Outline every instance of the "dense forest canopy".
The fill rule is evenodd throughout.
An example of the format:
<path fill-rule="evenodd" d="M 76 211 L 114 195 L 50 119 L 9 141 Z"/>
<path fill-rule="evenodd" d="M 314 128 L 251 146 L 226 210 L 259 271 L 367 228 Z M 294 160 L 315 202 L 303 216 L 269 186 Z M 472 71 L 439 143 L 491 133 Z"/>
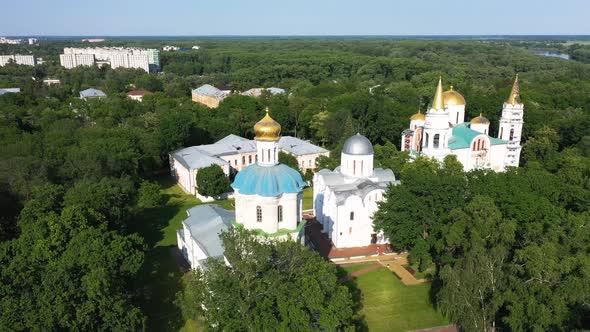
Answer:
<path fill-rule="evenodd" d="M 335 167 L 343 141 L 358 130 L 375 144 L 376 166 L 392 168 L 404 180 L 427 193 L 434 184 L 448 189 L 443 196 L 455 209 L 424 199 L 420 203 L 442 212 L 436 215 L 406 215 L 424 222 L 419 225 L 383 219 L 383 229 L 397 232 L 396 226 L 404 227 L 406 238 L 391 238 L 396 245 L 412 251 L 416 259 L 433 260 L 444 272 L 440 280 L 457 280 L 456 266 L 472 266 L 477 259 L 487 259 L 483 249 L 494 248 L 506 256 L 506 263 L 498 266 L 506 281 L 520 280 L 536 271 L 520 270 L 518 265 L 545 250 L 544 243 L 552 243 L 550 260 L 560 252 L 570 265 L 567 271 L 552 270 L 555 282 L 567 277 L 575 286 L 587 272 L 588 247 L 580 230 L 587 229 L 590 143 L 590 68 L 581 54 L 573 61 L 539 56 L 530 52 L 542 41 L 428 41 L 377 39 L 301 39 L 149 40 L 111 40 L 107 45 L 151 47 L 200 45 L 200 50 L 161 52 L 162 72 L 147 74 L 140 70 L 87 67 L 67 70 L 58 65 L 62 47 L 84 45 L 70 41 L 43 41 L 37 46 L 0 46 L 0 54 L 30 53 L 43 57 L 46 63 L 33 67 L 10 64 L 0 68 L 0 87 L 20 87 L 22 93 L 0 95 L 0 329 L 139 329 L 145 326 L 133 280 L 142 262 L 142 239 L 129 231 L 128 222 L 140 206 L 150 206 L 162 200 L 144 179 L 166 172 L 169 152 L 187 145 L 210 143 L 231 133 L 251 138 L 253 124 L 260 119 L 267 105 L 285 134 L 304 138 L 333 150 L 332 158 L 321 158 L 318 166 Z M 431 101 L 439 74 L 447 89 L 451 84 L 467 99 L 466 120 L 482 113 L 492 121 L 491 133 L 495 135 L 502 107 L 517 71 L 520 76 L 522 99 L 525 105 L 523 169 L 505 174 L 463 174 L 452 161 L 436 172 L 427 162 L 406 164 L 407 156 L 398 151 L 401 131 L 408 126 L 410 116 L 419 109 L 425 110 Z M 483 315 L 505 314 L 494 322 L 513 329 L 553 328 L 552 323 L 533 322 L 534 312 L 520 314 L 520 321 L 507 314 L 528 307 L 518 297 L 541 300 L 548 289 L 540 286 L 536 294 L 525 294 L 526 288 L 514 281 L 514 288 L 500 290 L 504 301 Z M 204 84 L 226 85 L 235 90 L 274 86 L 286 89 L 287 94 L 254 98 L 236 95 L 227 98 L 214 110 L 190 101 L 190 90 Z M 454 235 L 469 232 L 470 218 L 483 218 L 487 228 L 509 219 L 509 242 L 460 235 L 466 240 L 457 244 Z M 568 300 L 555 305 L 545 318 L 575 328 L 582 323 L 567 316 L 569 308 L 588 313 L 587 299 L 560 290 Z M 520 216 L 502 194 L 502 182 L 519 198 L 531 203 L 536 214 Z M 93 86 L 109 94 L 104 100 L 79 100 L 79 91 Z M 153 91 L 140 103 L 127 99 L 125 93 L 138 88 Z M 389 192 L 392 204 L 402 196 L 409 203 L 422 195 L 402 190 Z M 580 54 L 588 51 L 586 44 L 558 44 Z M 450 175 L 429 185 L 412 175 L 433 179 L 446 171 Z M 443 302 L 460 295 L 446 288 L 441 294 Z M 45 86 L 42 79 L 60 78 L 60 85 Z M 544 224 L 524 223 L 525 218 L 544 218 Z M 453 312 L 448 312 L 457 322 L 467 319 Z M 47 307 L 57 308 L 59 318 L 53 317 Z M 522 244 L 536 239 L 537 248 Z"/>

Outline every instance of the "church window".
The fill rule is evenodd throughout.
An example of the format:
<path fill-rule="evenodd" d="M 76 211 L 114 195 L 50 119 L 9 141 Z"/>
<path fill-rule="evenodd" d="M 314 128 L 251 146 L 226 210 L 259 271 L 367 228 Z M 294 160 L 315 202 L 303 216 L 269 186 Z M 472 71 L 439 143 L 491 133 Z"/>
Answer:
<path fill-rule="evenodd" d="M 265 156 L 264 152 L 264 148 L 262 151 L 262 155 L 261 153 L 262 157 L 262 162 L 266 161 L 265 160 L 265 158 L 264 154 Z"/>
<path fill-rule="evenodd" d="M 236 158 L 234 161 L 234 165 L 237 166 L 238 161 Z"/>
<path fill-rule="evenodd" d="M 271 160 L 271 150 L 269 149 L 267 150 L 268 158 L 269 163 Z"/>
<path fill-rule="evenodd" d="M 352 227 L 349 227 L 349 236 L 352 232 Z"/>
<path fill-rule="evenodd" d="M 356 160 L 354 160 L 353 163 L 353 175 L 356 175 Z"/>
<path fill-rule="evenodd" d="M 255 158 L 255 162 L 259 161 L 258 160 L 258 155 L 256 155 Z"/>
<path fill-rule="evenodd" d="M 354 220 L 354 212 L 350 212 L 350 219 L 351 221 Z"/>
<path fill-rule="evenodd" d="M 363 161 L 361 160 L 360 174 L 362 175 L 363 173 Z"/>
<path fill-rule="evenodd" d="M 511 129 L 510 132 L 509 140 L 512 141 L 514 138 L 514 129 Z"/>
<path fill-rule="evenodd" d="M 476 151 L 476 142 L 474 141 L 473 143 L 472 150 L 475 151 Z"/>
<path fill-rule="evenodd" d="M 428 148 L 429 146 L 429 134 L 427 133 L 426 132 L 425 139 L 426 137 L 424 147 Z"/>
<path fill-rule="evenodd" d="M 252 158 L 251 154 L 248 158 L 248 163 L 251 164 L 252 162 Z"/>
<path fill-rule="evenodd" d="M 282 222 L 283 220 L 283 209 L 282 205 L 278 205 L 277 209 L 278 221 L 278 222 Z"/>
<path fill-rule="evenodd" d="M 459 116 L 459 112 L 457 112 L 456 115 L 456 123 L 460 122 L 458 120 Z"/>
<path fill-rule="evenodd" d="M 256 218 L 257 222 L 262 222 L 262 210 L 260 206 L 257 206 L 256 209 Z"/>
<path fill-rule="evenodd" d="M 245 159 L 246 161 L 245 156 L 242 156 L 242 164 L 243 166 L 246 162 Z"/>
<path fill-rule="evenodd" d="M 504 127 L 500 128 L 500 136 L 499 134 L 500 137 L 498 138 L 503 139 L 503 128 Z"/>
<path fill-rule="evenodd" d="M 308 162 L 308 166 L 311 167 L 312 165 L 312 160 L 309 160 Z"/>
<path fill-rule="evenodd" d="M 433 147 L 435 148 L 439 148 L 439 144 L 440 134 L 435 134 L 433 140 Z"/>

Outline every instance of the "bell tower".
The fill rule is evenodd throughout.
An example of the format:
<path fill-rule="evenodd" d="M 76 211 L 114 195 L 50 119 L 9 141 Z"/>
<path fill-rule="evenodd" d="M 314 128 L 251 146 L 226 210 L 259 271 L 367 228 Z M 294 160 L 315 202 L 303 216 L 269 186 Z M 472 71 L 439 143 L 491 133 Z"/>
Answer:
<path fill-rule="evenodd" d="M 448 143 L 452 135 L 452 129 L 449 120 L 449 112 L 444 103 L 442 84 L 442 78 L 439 77 L 439 81 L 431 108 L 429 110 L 426 114 L 426 118 L 424 128 L 424 134 L 422 148 L 423 154 L 441 161 L 450 153 Z"/>
<path fill-rule="evenodd" d="M 505 166 L 519 167 L 521 148 L 521 138 L 523 125 L 524 105 L 521 101 L 519 90 L 519 79 L 517 74 L 514 81 L 510 95 L 503 105 L 502 116 L 500 120 L 498 138 L 504 140 L 508 141 L 507 146 L 507 151 L 505 157 Z"/>

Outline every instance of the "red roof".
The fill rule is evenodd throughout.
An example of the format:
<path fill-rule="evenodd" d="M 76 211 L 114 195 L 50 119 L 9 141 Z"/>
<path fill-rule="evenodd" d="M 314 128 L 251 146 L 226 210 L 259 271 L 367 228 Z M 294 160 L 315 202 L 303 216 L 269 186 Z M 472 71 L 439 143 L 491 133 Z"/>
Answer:
<path fill-rule="evenodd" d="M 134 90 L 129 92 L 128 91 L 127 95 L 132 96 L 142 96 L 146 94 L 151 94 L 152 92 L 145 90 Z"/>

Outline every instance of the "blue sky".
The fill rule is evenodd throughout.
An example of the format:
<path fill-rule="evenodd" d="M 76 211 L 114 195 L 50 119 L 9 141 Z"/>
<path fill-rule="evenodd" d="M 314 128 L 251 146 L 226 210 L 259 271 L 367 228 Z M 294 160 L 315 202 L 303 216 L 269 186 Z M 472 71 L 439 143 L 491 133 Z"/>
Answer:
<path fill-rule="evenodd" d="M 3 0 L 0 15 L 0 35 L 340 35 L 439 35 L 524 34 L 590 34 L 590 0 L 416 0 L 366 0 L 360 1 L 338 0 L 293 0 L 289 1 L 245 0 L 96 0 L 92 1 L 76 0 Z"/>

